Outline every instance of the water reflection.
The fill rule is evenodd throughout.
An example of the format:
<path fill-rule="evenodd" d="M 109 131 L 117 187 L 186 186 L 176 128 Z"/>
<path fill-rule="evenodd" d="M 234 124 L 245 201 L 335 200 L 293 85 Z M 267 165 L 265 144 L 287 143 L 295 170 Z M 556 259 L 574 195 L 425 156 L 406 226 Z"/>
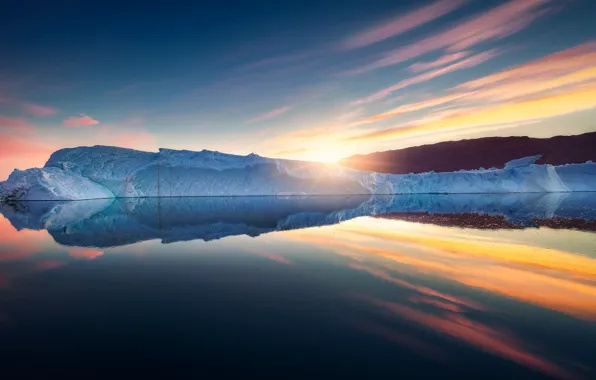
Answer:
<path fill-rule="evenodd" d="M 188 198 L 138 198 L 68 202 L 26 202 L 0 205 L 0 210 L 16 229 L 47 229 L 58 243 L 71 246 L 106 247 L 130 244 L 146 240 L 161 239 L 163 243 L 200 239 L 206 241 L 237 235 L 257 236 L 274 231 L 289 230 L 334 224 L 361 216 L 373 216 L 450 226 L 469 227 L 482 229 L 547 227 L 570 228 L 592 231 L 596 225 L 596 201 L 591 193 L 554 194 L 491 195 L 429 195 L 326 197 L 210 197 Z"/>
<path fill-rule="evenodd" d="M 16 370 L 22 378 L 63 377 L 76 372 L 98 378 L 163 374 L 178 377 L 243 377 L 249 374 L 259 378 L 443 378 L 447 376 L 482 378 L 594 378 L 593 358 L 596 342 L 596 242 L 593 226 L 596 219 L 596 196 L 585 194 L 465 195 L 443 195 L 366 197 L 125 199 L 76 202 L 32 202 L 0 206 L 0 304 L 0 357 L 5 358 L 6 370 Z"/>

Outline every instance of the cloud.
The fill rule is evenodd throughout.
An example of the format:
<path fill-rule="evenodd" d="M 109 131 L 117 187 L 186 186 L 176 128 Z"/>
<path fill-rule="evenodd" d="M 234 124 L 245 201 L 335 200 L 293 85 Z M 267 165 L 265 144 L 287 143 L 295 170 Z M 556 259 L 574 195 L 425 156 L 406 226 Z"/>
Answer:
<path fill-rule="evenodd" d="M 367 117 L 360 122 L 362 123 L 369 123 L 407 113 L 417 111 L 428 108 L 439 106 L 450 103 L 469 95 L 470 94 L 451 94 L 429 99 L 414 103 L 411 103 L 403 105 L 386 112 Z"/>
<path fill-rule="evenodd" d="M 272 154 L 275 157 L 280 157 L 293 156 L 309 152 L 313 149 L 305 148 L 299 148 L 295 149 L 291 149 L 279 151 Z"/>
<path fill-rule="evenodd" d="M 276 65 L 292 63 L 309 58 L 315 53 L 313 52 L 301 52 L 303 53 L 290 54 L 267 58 L 244 65 L 238 68 L 241 70 L 247 70 L 256 69 L 264 67 L 276 66 Z"/>
<path fill-rule="evenodd" d="M 497 329 L 488 325 L 475 321 L 470 317 L 461 314 L 448 312 L 440 316 L 436 316 L 427 312 L 417 310 L 411 307 L 392 302 L 385 301 L 368 297 L 359 297 L 364 301 L 393 313 L 396 316 L 417 324 L 437 333 L 451 337 L 488 353 L 508 359 L 521 365 L 555 377 L 571 378 L 570 374 L 555 364 L 540 356 L 531 352 L 529 347 L 524 346 L 519 338 L 504 330 Z"/>
<path fill-rule="evenodd" d="M 350 240 L 346 233 L 373 239 L 366 244 L 357 246 L 357 250 L 389 259 L 407 272 L 418 271 L 450 279 L 465 285 L 503 295 L 582 319 L 592 321 L 596 320 L 596 287 L 585 281 L 594 277 L 596 273 L 596 260 L 592 258 L 575 253 L 530 245 L 514 241 L 487 240 L 468 234 L 454 236 L 438 229 L 424 232 L 408 231 L 359 225 L 342 227 L 342 232 L 336 231 L 336 239 Z M 428 255 L 414 255 L 395 252 L 402 245 L 416 248 L 416 251 L 433 252 Z M 393 249 L 373 248 L 368 246 L 380 241 Z M 523 283 L 533 283 L 533 287 L 522 287 Z"/>
<path fill-rule="evenodd" d="M 6 117 L 0 116 L 0 132 L 29 132 L 33 130 L 34 126 L 20 118 L 16 118 Z"/>
<path fill-rule="evenodd" d="M 419 8 L 385 23 L 360 33 L 344 41 L 341 47 L 343 49 L 354 49 L 363 47 L 374 44 L 389 38 L 399 35 L 428 23 L 445 15 L 451 12 L 465 4 L 467 0 L 439 0 L 429 5 Z"/>
<path fill-rule="evenodd" d="M 409 86 L 427 81 L 454 71 L 470 68 L 485 62 L 495 57 L 500 51 L 493 49 L 491 50 L 474 55 L 468 58 L 445 67 L 424 73 L 401 81 L 364 98 L 356 100 L 351 104 L 358 105 L 368 103 L 384 98 L 390 95 L 395 91 L 405 88 Z"/>
<path fill-rule="evenodd" d="M 5 179 L 15 168 L 24 169 L 43 166 L 51 153 L 55 150 L 53 146 L 42 141 L 36 140 L 34 132 L 36 127 L 22 119 L 5 117 L 0 116 L 0 148 L 0 180 Z"/>
<path fill-rule="evenodd" d="M 59 112 L 55 109 L 50 107 L 38 105 L 30 103 L 23 103 L 22 106 L 27 113 L 33 116 L 52 116 L 57 114 Z"/>
<path fill-rule="evenodd" d="M 424 124 L 382 130 L 349 137 L 346 141 L 381 140 L 395 138 L 407 134 L 425 132 L 433 132 L 466 128 L 470 129 L 532 121 L 546 119 L 596 107 L 596 84 L 591 86 L 581 87 L 524 101 L 508 103 L 481 108 L 477 111 L 464 114 L 456 113 L 451 116 Z"/>
<path fill-rule="evenodd" d="M 468 51 L 460 51 L 462 52 L 453 53 L 444 55 L 433 61 L 425 62 L 417 62 L 412 64 L 408 67 L 410 71 L 415 72 L 420 72 L 443 66 L 453 62 L 458 61 L 463 58 L 470 54 Z"/>
<path fill-rule="evenodd" d="M 16 136 L 12 134 L 6 134 L 0 133 L 0 140 L 3 142 L 0 145 L 0 180 L 7 178 L 10 173 L 16 168 L 23 170 L 34 167 L 42 167 L 51 154 L 56 148 L 44 142 L 32 140 L 27 135 L 23 136 Z"/>
<path fill-rule="evenodd" d="M 531 119 L 526 112 L 537 96 L 543 98 L 536 100 L 544 105 L 550 103 L 550 98 L 566 101 L 590 89 L 596 82 L 596 42 L 589 42 L 541 58 L 527 63 L 476 79 L 465 82 L 450 89 L 443 95 L 412 103 L 404 104 L 390 110 L 364 118 L 354 123 L 356 125 L 371 123 L 412 112 L 431 109 L 423 118 L 400 127 L 371 132 L 347 138 L 346 141 L 372 140 L 385 138 L 389 139 L 406 134 L 451 129 L 472 130 L 498 129 L 498 124 L 508 128 L 519 124 L 591 108 L 584 99 L 576 106 L 565 102 L 565 112 L 557 105 L 552 109 L 556 111 L 536 109 Z M 386 96 L 393 90 L 409 84 L 411 78 L 360 100 L 359 102 L 371 101 Z M 509 110 L 521 108 L 526 110 L 514 117 L 508 114 Z M 445 69 L 451 70 L 450 66 L 423 74 L 423 78 L 428 73 L 432 76 Z M 441 105 L 448 110 L 437 110 Z M 499 110 L 496 115 L 492 113 L 494 108 Z M 482 117 L 489 117 L 481 122 Z M 466 60 L 453 64 L 458 65 Z"/>
<path fill-rule="evenodd" d="M 370 220 L 348 222 L 330 236 L 327 229 L 294 231 L 288 236 L 301 242 L 325 247 L 335 253 L 351 259 L 357 262 L 348 264 L 351 268 L 364 271 L 380 279 L 429 297 L 465 308 L 481 311 L 486 309 L 483 305 L 423 286 L 406 282 L 400 274 L 415 275 L 419 273 L 446 280 L 475 289 L 489 292 L 588 321 L 596 321 L 596 287 L 591 281 L 596 273 L 596 259 L 581 254 L 532 245 L 520 240 L 503 240 L 502 236 L 479 236 L 465 231 L 455 234 L 440 227 L 417 227 L 416 223 L 407 223 L 406 228 L 397 228 L 394 223 L 381 221 L 371 226 Z M 361 264 L 362 260 L 381 265 L 379 259 L 387 260 L 383 266 L 387 271 Z"/>
<path fill-rule="evenodd" d="M 477 91 L 473 93 L 478 97 L 502 99 L 511 98 L 537 93 L 550 89 L 584 81 L 591 79 L 591 72 L 596 66 L 596 42 L 591 41 L 544 57 L 516 67 L 466 82 L 455 87 L 452 91 L 463 93 L 467 91 Z"/>
<path fill-rule="evenodd" d="M 101 250 L 94 249 L 80 248 L 74 248 L 68 250 L 70 256 L 77 259 L 85 259 L 92 260 L 100 256 L 102 256 L 104 252 Z"/>
<path fill-rule="evenodd" d="M 292 106 L 285 106 L 267 112 L 256 116 L 252 118 L 247 122 L 250 123 L 254 123 L 266 121 L 277 117 L 287 112 L 293 108 Z"/>
<path fill-rule="evenodd" d="M 71 127 L 86 126 L 99 124 L 99 121 L 92 118 L 84 114 L 79 115 L 81 116 L 71 116 L 62 122 L 64 126 Z"/>
<path fill-rule="evenodd" d="M 469 48 L 485 42 L 501 39 L 516 33 L 527 27 L 538 18 L 545 15 L 547 10 L 544 6 L 554 1 L 552 0 L 513 0 L 463 22 L 449 29 L 440 32 L 406 46 L 400 47 L 389 52 L 379 59 L 349 72 L 355 74 L 366 72 L 400 63 L 434 51 L 445 49 L 449 52 L 455 52 Z"/>
<path fill-rule="evenodd" d="M 280 255 L 272 252 L 269 252 L 265 250 L 252 248 L 247 248 L 246 251 L 247 252 L 254 255 L 276 262 L 288 265 L 292 264 L 291 261 Z"/>

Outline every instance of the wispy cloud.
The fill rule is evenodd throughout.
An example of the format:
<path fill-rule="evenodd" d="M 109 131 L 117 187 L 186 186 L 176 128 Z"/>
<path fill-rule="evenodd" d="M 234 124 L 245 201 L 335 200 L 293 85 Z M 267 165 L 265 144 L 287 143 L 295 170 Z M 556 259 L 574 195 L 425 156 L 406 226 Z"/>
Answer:
<path fill-rule="evenodd" d="M 317 53 L 313 51 L 308 51 L 310 52 L 306 52 L 291 54 L 283 55 L 266 58 L 240 66 L 238 70 L 248 70 L 274 66 L 279 65 L 285 64 L 289 64 L 304 60 Z"/>
<path fill-rule="evenodd" d="M 546 5 L 553 2 L 553 0 L 513 0 L 467 20 L 451 28 L 439 32 L 426 38 L 388 52 L 383 57 L 349 72 L 353 74 L 361 73 L 397 64 L 437 50 L 445 49 L 449 52 L 455 52 L 470 48 L 484 42 L 502 39 L 518 32 L 525 28 L 538 18 L 545 15 L 549 9 Z"/>
<path fill-rule="evenodd" d="M 247 123 L 256 123 L 265 121 L 278 117 L 287 112 L 293 108 L 292 106 L 285 106 L 263 113 L 264 114 L 257 115 L 250 119 Z"/>
<path fill-rule="evenodd" d="M 451 103 L 476 103 L 480 102 L 486 104 L 516 99 L 526 96 L 549 92 L 575 85 L 589 83 L 596 78 L 596 42 L 589 42 L 509 69 L 463 83 L 449 90 L 447 94 L 415 103 L 405 104 L 391 110 L 365 118 L 362 122 L 368 123 L 411 112 L 434 107 Z M 382 92 L 370 96 L 381 96 Z"/>
<path fill-rule="evenodd" d="M 57 114 L 58 110 L 54 108 L 46 106 L 25 102 L 15 99 L 8 97 L 0 97 L 0 103 L 4 103 L 12 106 L 16 109 L 21 109 L 29 116 L 52 116 Z"/>
<path fill-rule="evenodd" d="M 0 132 L 13 132 L 17 131 L 20 132 L 27 131 L 31 131 L 34 127 L 33 125 L 20 118 L 5 117 L 0 116 Z"/>
<path fill-rule="evenodd" d="M 52 116 L 57 114 L 58 112 L 59 111 L 54 108 L 30 103 L 23 103 L 22 106 L 26 112 L 30 115 L 35 116 Z"/>
<path fill-rule="evenodd" d="M 569 373 L 555 364 L 533 352 L 520 341 L 519 337 L 514 336 L 507 332 L 476 321 L 465 315 L 456 313 L 448 313 L 444 316 L 438 316 L 403 305 L 399 303 L 385 301 L 368 297 L 360 297 L 371 304 L 384 309 L 392 313 L 396 316 L 420 325 L 437 333 L 443 334 L 494 355 L 502 357 L 524 366 L 552 376 L 566 379 L 573 378 Z"/>
<path fill-rule="evenodd" d="M 92 118 L 84 114 L 79 115 L 81 116 L 71 116 L 62 122 L 64 126 L 71 127 L 86 126 L 99 124 L 99 121 Z"/>
<path fill-rule="evenodd" d="M 22 119 L 5 117 L 0 116 L 0 147 L 0 180 L 6 178 L 15 168 L 22 169 L 41 166 L 55 149 L 52 145 L 46 142 L 36 141 L 35 136 L 36 126 Z"/>
<path fill-rule="evenodd" d="M 485 107 L 477 111 L 466 114 L 458 114 L 435 121 L 420 125 L 413 125 L 397 128 L 391 128 L 350 137 L 346 141 L 382 140 L 395 138 L 406 134 L 432 132 L 468 128 L 478 128 L 511 124 L 546 119 L 596 107 L 596 84 L 588 86 L 584 86 L 529 100 Z"/>
<path fill-rule="evenodd" d="M 274 152 L 272 155 L 275 157 L 282 157 L 293 156 L 302 154 L 307 153 L 311 151 L 311 149 L 307 148 L 299 148 L 295 149 L 290 149 Z"/>
<path fill-rule="evenodd" d="M 409 70 L 413 72 L 420 72 L 443 66 L 453 62 L 458 61 L 471 53 L 467 51 L 462 51 L 460 52 L 446 54 L 433 61 L 421 62 L 417 62 L 409 66 Z"/>
<path fill-rule="evenodd" d="M 374 27 L 349 38 L 342 43 L 341 48 L 346 49 L 354 49 L 364 47 L 404 33 L 408 31 L 419 27 L 441 17 L 451 12 L 465 4 L 467 0 L 439 0 L 429 5 L 414 10 L 404 15 L 398 17 L 390 21 Z"/>
<path fill-rule="evenodd" d="M 358 105 L 375 101 L 386 97 L 390 95 L 395 91 L 402 89 L 415 84 L 422 83 L 435 78 L 455 71 L 473 67 L 485 62 L 495 57 L 499 52 L 498 50 L 495 49 L 477 54 L 463 60 L 444 67 L 415 76 L 401 81 L 364 98 L 356 100 L 351 104 Z"/>
<path fill-rule="evenodd" d="M 4 180 L 16 168 L 21 169 L 25 169 L 33 167 L 40 167 L 46 162 L 50 155 L 57 147 L 38 141 L 32 140 L 28 135 L 22 136 L 14 135 L 13 133 L 7 134 L 0 133 L 0 140 L 3 142 L 0 145 L 0 180 Z"/>

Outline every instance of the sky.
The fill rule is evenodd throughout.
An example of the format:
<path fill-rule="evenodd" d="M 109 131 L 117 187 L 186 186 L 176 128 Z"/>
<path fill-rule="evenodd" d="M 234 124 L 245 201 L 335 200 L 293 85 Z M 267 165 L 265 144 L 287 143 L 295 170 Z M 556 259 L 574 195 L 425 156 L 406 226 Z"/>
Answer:
<path fill-rule="evenodd" d="M 14 170 L 42 166 L 53 151 L 64 147 L 110 145 L 153 151 L 162 148 L 219 151 L 236 154 L 256 153 L 264 156 L 329 162 L 352 155 L 466 138 L 520 135 L 547 137 L 596 131 L 596 0 L 561 0 L 301 1 L 167 1 L 136 2 L 24 1 L 3 5 L 0 20 L 0 118 L 0 181 Z"/>

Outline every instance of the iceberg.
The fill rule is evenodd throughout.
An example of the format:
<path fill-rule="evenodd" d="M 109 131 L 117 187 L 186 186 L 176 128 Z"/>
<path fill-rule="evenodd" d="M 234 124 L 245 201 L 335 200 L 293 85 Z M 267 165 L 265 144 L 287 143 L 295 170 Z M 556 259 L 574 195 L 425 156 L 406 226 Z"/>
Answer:
<path fill-rule="evenodd" d="M 381 194 L 466 193 L 562 192 L 596 190 L 595 163 L 586 163 L 568 168 L 533 164 L 538 156 L 511 161 L 504 169 L 473 170 L 443 173 L 429 173 L 401 175 L 361 171 L 334 164 L 268 158 L 253 154 L 242 156 L 204 150 L 199 152 L 183 150 L 160 149 L 158 153 L 106 146 L 94 146 L 63 149 L 53 153 L 43 168 L 16 170 L 0 186 L 0 200 L 76 200 L 106 198 L 216 196 L 289 196 Z"/>

